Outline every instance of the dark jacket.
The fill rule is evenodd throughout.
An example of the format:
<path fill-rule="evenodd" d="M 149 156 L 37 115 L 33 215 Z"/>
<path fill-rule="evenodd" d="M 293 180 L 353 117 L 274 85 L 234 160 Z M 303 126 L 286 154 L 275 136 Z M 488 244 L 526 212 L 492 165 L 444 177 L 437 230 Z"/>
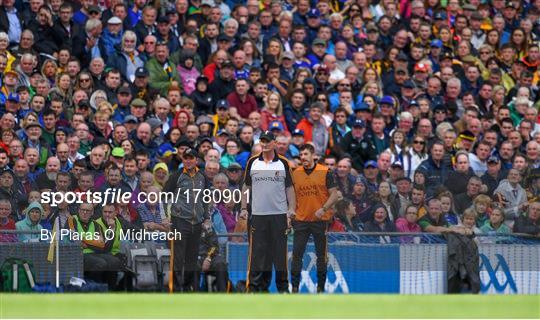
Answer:
<path fill-rule="evenodd" d="M 447 266 L 448 293 L 462 293 L 463 283 L 467 283 L 469 290 L 473 293 L 479 293 L 480 289 L 479 264 L 479 258 L 478 247 L 473 239 L 470 237 L 454 233 L 447 233 L 447 251 L 448 255 Z"/>
<path fill-rule="evenodd" d="M 469 180 L 473 175 L 475 175 L 471 168 L 469 172 L 465 173 L 454 171 L 450 171 L 445 182 L 445 185 L 450 192 L 455 195 L 464 192 L 466 192 L 466 188 Z"/>
<path fill-rule="evenodd" d="M 352 158 L 352 167 L 359 171 L 363 171 L 364 163 L 370 160 L 377 160 L 377 153 L 375 148 L 373 144 L 369 139 L 363 138 L 359 140 L 353 137 L 351 131 L 346 134 L 341 141 L 341 149 L 343 153 L 349 154 Z"/>
<path fill-rule="evenodd" d="M 186 220 L 193 225 L 202 223 L 204 220 L 209 218 L 208 206 L 202 199 L 202 190 L 204 190 L 207 184 L 205 177 L 201 171 L 197 171 L 193 177 L 182 170 L 172 175 L 167 182 L 164 188 L 163 192 L 173 192 L 177 197 L 176 201 L 172 203 L 171 210 L 171 216 Z M 199 198 L 195 198 L 200 191 Z"/>
<path fill-rule="evenodd" d="M 425 184 L 429 195 L 432 195 L 436 187 L 444 184 L 446 178 L 448 174 L 449 168 L 442 163 L 439 165 L 437 165 L 430 155 L 429 158 L 421 163 L 417 169 L 421 172 L 423 172 L 426 177 L 426 182 Z"/>
<path fill-rule="evenodd" d="M 6 10 L 4 6 L 0 6 L 0 31 L 2 31 L 8 33 L 10 25 L 9 26 L 9 21 Z M 21 32 L 24 31 L 25 27 L 25 23 L 22 11 L 18 10 L 17 11 L 16 15 L 18 16 L 21 26 Z M 12 42 L 19 42 L 19 38 L 14 40 L 12 38 Z"/>
<path fill-rule="evenodd" d="M 208 92 L 213 96 L 216 101 L 223 99 L 224 99 L 232 92 L 234 92 L 234 80 L 232 79 L 228 81 L 224 80 L 219 76 L 217 76 L 213 82 L 209 85 Z"/>
<path fill-rule="evenodd" d="M 516 233 L 524 233 L 533 235 L 537 236 L 540 232 L 540 221 L 538 220 L 534 221 L 528 217 L 521 215 L 515 221 L 513 228 L 513 232 Z"/>
<path fill-rule="evenodd" d="M 284 109 L 284 115 L 288 131 L 290 132 L 294 131 L 296 127 L 301 120 L 305 118 L 307 111 L 304 106 L 299 110 L 290 105 L 287 105 Z"/>

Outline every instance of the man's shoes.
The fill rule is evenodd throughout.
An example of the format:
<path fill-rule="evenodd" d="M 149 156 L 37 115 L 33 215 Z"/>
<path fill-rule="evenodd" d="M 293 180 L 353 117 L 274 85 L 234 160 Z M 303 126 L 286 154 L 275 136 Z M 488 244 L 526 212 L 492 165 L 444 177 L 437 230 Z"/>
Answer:
<path fill-rule="evenodd" d="M 292 293 L 299 293 L 299 287 L 295 286 L 293 286 L 292 289 Z"/>
<path fill-rule="evenodd" d="M 318 287 L 317 289 L 317 293 L 324 293 L 324 288 L 322 288 Z"/>

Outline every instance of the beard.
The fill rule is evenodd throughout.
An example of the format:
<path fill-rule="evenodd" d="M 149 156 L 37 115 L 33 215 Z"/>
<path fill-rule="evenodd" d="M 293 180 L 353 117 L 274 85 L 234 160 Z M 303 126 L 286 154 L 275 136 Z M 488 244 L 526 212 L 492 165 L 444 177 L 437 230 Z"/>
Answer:
<path fill-rule="evenodd" d="M 48 179 L 52 181 L 56 181 L 57 175 L 59 173 L 55 172 L 47 172 L 46 174 Z"/>

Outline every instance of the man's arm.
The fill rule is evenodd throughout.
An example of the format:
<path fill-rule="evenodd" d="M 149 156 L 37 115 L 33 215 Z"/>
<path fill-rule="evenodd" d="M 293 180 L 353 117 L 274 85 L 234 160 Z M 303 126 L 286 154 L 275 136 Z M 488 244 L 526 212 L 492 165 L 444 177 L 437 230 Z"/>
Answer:
<path fill-rule="evenodd" d="M 294 186 L 290 185 L 292 186 L 290 186 L 286 188 L 286 192 L 288 203 L 288 216 L 290 217 L 295 215 L 296 203 L 296 196 Z"/>

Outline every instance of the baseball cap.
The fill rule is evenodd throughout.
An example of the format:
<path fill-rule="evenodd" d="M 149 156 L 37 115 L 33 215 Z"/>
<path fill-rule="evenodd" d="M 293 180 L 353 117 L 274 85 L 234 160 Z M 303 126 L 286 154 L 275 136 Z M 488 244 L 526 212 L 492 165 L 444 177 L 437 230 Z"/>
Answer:
<path fill-rule="evenodd" d="M 200 82 L 206 82 L 208 85 L 209 81 L 208 77 L 207 77 L 204 75 L 199 75 L 201 76 L 197 77 L 196 82 L 197 85 Z"/>
<path fill-rule="evenodd" d="M 121 86 L 118 90 L 117 93 L 120 94 L 131 94 L 131 92 L 129 88 L 125 86 Z"/>
<path fill-rule="evenodd" d="M 487 163 L 499 163 L 500 161 L 500 159 L 496 156 L 491 156 L 487 159 Z"/>
<path fill-rule="evenodd" d="M 392 167 L 398 167 L 403 168 L 403 164 L 399 161 L 394 162 L 391 166 Z"/>
<path fill-rule="evenodd" d="M 158 155 L 161 157 L 167 157 L 177 153 L 177 149 L 173 147 L 170 143 L 165 143 L 161 145 L 160 145 L 158 149 Z"/>
<path fill-rule="evenodd" d="M 475 136 L 472 132 L 468 130 L 465 130 L 461 132 L 460 131 L 459 138 L 470 141 L 474 141 L 475 140 Z"/>
<path fill-rule="evenodd" d="M 234 68 L 234 64 L 231 62 L 233 61 L 227 60 L 222 63 L 222 68 L 228 68 L 226 67 Z"/>
<path fill-rule="evenodd" d="M 399 52 L 396 58 L 397 61 L 408 61 L 408 58 L 406 54 L 402 52 Z"/>
<path fill-rule="evenodd" d="M 201 5 L 201 6 L 205 5 L 207 6 L 214 7 L 215 5 L 214 1 L 212 0 L 202 0 Z"/>
<path fill-rule="evenodd" d="M 144 77 L 149 76 L 149 73 L 147 69 L 143 67 L 140 67 L 136 69 L 135 74 L 136 77 Z"/>
<path fill-rule="evenodd" d="M 353 122 L 352 127 L 355 127 L 366 128 L 366 123 L 361 119 L 357 119 Z"/>
<path fill-rule="evenodd" d="M 137 118 L 135 116 L 131 115 L 128 115 L 124 117 L 123 124 L 128 123 L 133 123 L 137 124 L 139 122 Z"/>
<path fill-rule="evenodd" d="M 283 131 L 284 129 L 283 124 L 279 121 L 275 120 L 275 121 L 270 122 L 269 126 L 269 130 L 276 130 Z"/>
<path fill-rule="evenodd" d="M 222 33 L 218 35 L 217 39 L 218 43 L 220 41 L 232 41 L 232 38 L 227 35 L 223 33 Z"/>
<path fill-rule="evenodd" d="M 209 124 L 214 124 L 212 120 L 209 116 L 205 115 L 202 115 L 198 117 L 196 121 L 196 125 L 200 125 L 204 123 Z"/>
<path fill-rule="evenodd" d="M 436 12 L 434 16 L 434 20 L 446 20 L 447 18 L 447 16 L 445 12 Z"/>
<path fill-rule="evenodd" d="M 439 58 L 441 61 L 447 59 L 453 59 L 454 57 L 452 53 L 453 52 L 447 51 L 443 51 L 439 56 Z"/>
<path fill-rule="evenodd" d="M 417 100 L 411 100 L 409 104 L 409 107 L 413 107 L 414 106 L 419 107 L 419 104 Z"/>
<path fill-rule="evenodd" d="M 465 10 L 471 11 L 475 11 L 477 10 L 477 6 L 469 3 L 468 3 L 464 5 L 463 5 L 462 9 Z"/>
<path fill-rule="evenodd" d="M 402 86 L 404 88 L 414 89 L 416 87 L 413 81 L 409 79 L 410 80 L 406 80 Z"/>
<path fill-rule="evenodd" d="M 262 140 L 273 141 L 275 140 L 275 137 L 273 133 L 269 130 L 267 130 L 260 135 L 259 139 Z"/>
<path fill-rule="evenodd" d="M 37 122 L 33 122 L 28 124 L 23 128 L 26 130 L 33 127 L 39 127 L 41 130 L 41 125 Z"/>
<path fill-rule="evenodd" d="M 326 46 L 326 41 L 320 38 L 316 38 L 315 40 L 314 38 L 313 45 L 313 46 L 317 45 L 321 45 Z"/>
<path fill-rule="evenodd" d="M 77 105 L 77 107 L 82 109 L 87 108 L 88 110 L 91 106 L 88 100 L 86 99 L 84 99 L 80 101 Z"/>
<path fill-rule="evenodd" d="M 184 157 L 192 157 L 196 158 L 198 157 L 198 153 L 195 149 L 191 148 L 187 148 L 182 155 Z"/>
<path fill-rule="evenodd" d="M 361 175 L 360 175 L 356 177 L 356 179 L 355 183 L 358 184 L 360 183 L 365 185 L 367 184 L 366 181 L 365 177 L 364 177 Z"/>
<path fill-rule="evenodd" d="M 242 170 L 242 166 L 238 163 L 236 162 L 232 162 L 234 163 L 230 163 L 229 165 L 226 169 L 229 171 L 238 170 Z"/>
<path fill-rule="evenodd" d="M 229 109 L 230 105 L 229 104 L 226 100 L 222 99 L 223 100 L 219 100 L 216 104 L 216 109 Z"/>
<path fill-rule="evenodd" d="M 89 12 L 87 13 L 100 13 L 101 11 L 99 7 L 95 5 L 90 5 L 87 11 Z"/>
<path fill-rule="evenodd" d="M 122 24 L 122 20 L 118 17 L 114 16 L 110 18 L 107 21 L 108 24 Z"/>
<path fill-rule="evenodd" d="M 373 160 L 370 160 L 368 161 L 364 164 L 364 168 L 372 167 L 374 168 L 378 168 L 377 162 Z"/>
<path fill-rule="evenodd" d="M 304 136 L 304 131 L 301 129 L 296 129 L 292 132 L 292 136 Z"/>
<path fill-rule="evenodd" d="M 366 29 L 367 33 L 377 32 L 379 31 L 377 27 L 374 25 L 368 25 Z"/>
<path fill-rule="evenodd" d="M 112 149 L 111 154 L 114 157 L 119 158 L 123 158 L 125 156 L 125 152 L 123 148 L 119 147 L 116 147 Z"/>
<path fill-rule="evenodd" d="M 10 75 L 14 76 L 18 78 L 19 76 L 19 75 L 15 70 L 11 69 L 12 70 L 5 71 L 4 74 L 5 76 Z"/>
<path fill-rule="evenodd" d="M 306 16 L 308 17 L 306 18 L 319 18 L 321 14 L 320 15 L 320 11 L 316 8 L 313 8 L 309 10 Z"/>
<path fill-rule="evenodd" d="M 383 96 L 380 101 L 380 104 L 385 104 L 394 105 L 394 99 L 390 96 Z"/>
<path fill-rule="evenodd" d="M 10 101 L 18 103 L 20 101 L 19 99 L 19 95 L 16 93 L 9 93 L 7 100 L 8 101 Z"/>
<path fill-rule="evenodd" d="M 190 140 L 185 136 L 182 136 L 176 143 L 176 147 L 183 147 L 192 148 L 192 144 Z"/>
<path fill-rule="evenodd" d="M 506 1 L 505 8 L 512 8 L 517 9 L 517 7 L 512 1 L 508 1 L 507 3 Z"/>
<path fill-rule="evenodd" d="M 230 136 L 229 132 L 224 129 L 220 129 L 216 134 L 216 136 L 218 136 L 225 135 Z"/>
<path fill-rule="evenodd" d="M 476 12 L 473 12 L 471 16 L 471 20 L 482 21 L 484 20 L 483 16 L 479 13 L 481 12 L 474 11 Z"/>
<path fill-rule="evenodd" d="M 429 71 L 429 68 L 427 64 L 421 63 L 416 63 L 414 67 L 414 71 L 417 72 L 424 72 L 424 73 Z"/>
<path fill-rule="evenodd" d="M 284 51 L 283 58 L 284 59 L 294 60 L 294 54 L 290 51 L 286 51 L 285 53 Z"/>
<path fill-rule="evenodd" d="M 165 15 L 161 15 L 163 16 L 158 17 L 157 22 L 158 23 L 169 23 L 169 17 Z"/>
<path fill-rule="evenodd" d="M 367 103 L 363 102 L 358 102 L 360 103 L 356 103 L 353 109 L 354 112 L 361 111 L 369 111 L 369 105 Z"/>
<path fill-rule="evenodd" d="M 442 48 L 443 44 L 441 40 L 439 39 L 435 39 L 431 41 L 430 45 L 431 47 Z"/>

